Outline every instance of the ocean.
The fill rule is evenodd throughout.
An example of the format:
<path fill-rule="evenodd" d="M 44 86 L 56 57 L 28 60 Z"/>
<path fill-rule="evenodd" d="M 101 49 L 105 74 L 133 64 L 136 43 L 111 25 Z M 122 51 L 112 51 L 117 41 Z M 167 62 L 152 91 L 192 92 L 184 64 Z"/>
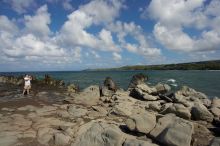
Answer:
<path fill-rule="evenodd" d="M 79 85 L 80 89 L 82 89 L 94 84 L 99 85 L 103 83 L 105 77 L 111 77 L 116 83 L 120 88 L 127 89 L 132 76 L 138 73 L 142 73 L 148 76 L 149 80 L 146 83 L 152 86 L 159 82 L 169 84 L 172 88 L 173 92 L 174 91 L 178 90 L 181 86 L 186 85 L 206 94 L 211 98 L 216 97 L 214 96 L 220 97 L 220 71 L 192 70 L 188 70 L 184 71 L 180 70 L 167 70 L 163 71 L 153 70 L 148 70 L 144 71 L 74 71 L 40 72 L 22 72 L 0 73 L 0 75 L 13 75 L 17 76 L 26 74 L 34 75 L 38 78 L 43 78 L 46 73 L 57 79 L 64 80 L 66 84 L 73 83 Z"/>

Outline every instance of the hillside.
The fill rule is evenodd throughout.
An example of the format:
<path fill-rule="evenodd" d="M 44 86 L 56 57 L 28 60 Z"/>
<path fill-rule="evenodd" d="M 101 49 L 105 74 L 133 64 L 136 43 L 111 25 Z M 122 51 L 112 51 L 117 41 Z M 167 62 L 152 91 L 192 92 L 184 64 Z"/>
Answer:
<path fill-rule="evenodd" d="M 89 69 L 84 71 L 99 71 L 116 70 L 220 70 L 220 60 L 213 60 L 211 61 L 207 61 L 195 62 L 185 63 L 171 64 L 153 65 L 141 65 L 129 66 L 125 66 L 117 68 L 111 68 L 93 69 Z"/>

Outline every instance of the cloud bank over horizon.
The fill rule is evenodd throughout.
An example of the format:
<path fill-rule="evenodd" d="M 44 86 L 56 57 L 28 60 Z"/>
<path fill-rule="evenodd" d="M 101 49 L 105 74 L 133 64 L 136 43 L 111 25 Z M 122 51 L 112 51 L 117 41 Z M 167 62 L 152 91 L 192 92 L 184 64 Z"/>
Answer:
<path fill-rule="evenodd" d="M 114 67 L 126 65 L 172 63 L 220 59 L 220 13 L 218 13 L 220 6 L 220 0 L 215 0 L 210 1 L 206 0 L 155 0 L 147 2 L 143 0 L 136 2 L 132 0 L 128 2 L 123 0 L 98 0 L 78 2 L 67 0 L 45 0 L 40 2 L 29 0 L 2 0 L 0 7 L 1 10 L 0 15 L 0 71 L 62 70 L 79 70 L 89 68 L 101 68 Z"/>

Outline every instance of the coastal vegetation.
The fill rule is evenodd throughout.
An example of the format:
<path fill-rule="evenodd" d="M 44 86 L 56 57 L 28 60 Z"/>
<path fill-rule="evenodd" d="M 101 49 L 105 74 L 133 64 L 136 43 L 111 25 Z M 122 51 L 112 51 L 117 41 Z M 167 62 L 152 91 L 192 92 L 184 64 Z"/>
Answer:
<path fill-rule="evenodd" d="M 170 64 L 152 65 L 140 65 L 128 66 L 124 66 L 117 68 L 111 68 L 93 69 L 89 69 L 86 71 L 95 71 L 112 70 L 220 70 L 220 60 L 214 60 L 210 61 L 206 61 L 196 62 L 184 63 Z"/>

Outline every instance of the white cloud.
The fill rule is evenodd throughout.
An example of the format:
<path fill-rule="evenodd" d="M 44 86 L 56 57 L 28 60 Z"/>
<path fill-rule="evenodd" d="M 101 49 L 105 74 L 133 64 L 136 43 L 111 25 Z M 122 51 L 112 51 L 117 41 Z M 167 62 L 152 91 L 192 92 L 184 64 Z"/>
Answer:
<path fill-rule="evenodd" d="M 4 31 L 5 32 L 16 33 L 18 30 L 17 26 L 10 20 L 5 16 L 4 15 L 0 15 L 0 32 Z"/>
<path fill-rule="evenodd" d="M 92 26 L 93 25 L 99 25 L 113 21 L 118 15 L 120 8 L 122 5 L 120 1 L 116 1 L 114 0 L 108 1 L 96 0 L 82 6 L 77 10 L 68 15 L 68 19 L 64 24 L 61 29 L 60 33 L 58 34 L 57 38 L 61 43 L 71 45 L 77 45 L 94 49 L 97 49 L 103 51 L 120 51 L 120 50 L 113 40 L 112 37 L 111 32 L 104 29 L 100 31 L 98 36 L 97 36 L 86 31 L 86 29 Z"/>
<path fill-rule="evenodd" d="M 156 48 L 151 46 L 147 37 L 143 32 L 141 26 L 137 25 L 133 22 L 127 23 L 119 21 L 112 23 L 107 28 L 113 32 L 117 33 L 117 37 L 121 45 L 121 47 L 126 49 L 132 53 L 137 53 L 135 54 L 141 55 L 148 59 L 149 58 L 156 58 L 162 55 L 160 49 Z M 135 40 L 138 42 L 132 44 L 130 43 L 125 40 L 125 37 L 130 37 Z"/>
<path fill-rule="evenodd" d="M 180 0 L 153 0 L 145 11 L 145 15 L 148 13 L 149 16 L 157 21 L 154 27 L 154 31 L 153 32 L 156 39 L 163 45 L 167 48 L 172 50 L 189 52 L 202 51 L 210 51 L 214 50 L 219 49 L 220 43 L 220 31 L 219 27 L 220 23 L 220 13 L 218 13 L 220 6 L 219 0 L 215 0 L 211 1 L 208 5 L 205 5 L 205 0 L 190 1 Z M 193 29 L 199 32 L 199 34 L 188 34 L 186 29 Z"/>
<path fill-rule="evenodd" d="M 28 33 L 32 33 L 38 36 L 40 36 L 40 37 L 49 35 L 51 33 L 50 30 L 49 26 L 47 26 L 51 23 L 50 14 L 49 15 L 48 10 L 47 5 L 44 5 L 42 6 L 37 10 L 35 15 L 34 16 L 26 15 L 24 16 L 25 22 L 25 26 Z"/>
<path fill-rule="evenodd" d="M 60 47 L 62 46 L 56 42 L 56 37 L 51 36 L 45 37 L 41 37 L 50 33 L 50 30 L 48 26 L 50 22 L 50 15 L 47 11 L 47 6 L 41 6 L 37 11 L 35 15 L 31 16 L 25 16 L 26 21 L 25 22 L 25 27 L 19 30 L 13 21 L 8 19 L 6 16 L 0 16 L 0 54 L 1 58 L 0 61 L 9 64 L 13 62 L 14 63 L 26 64 L 27 61 L 30 67 L 35 64 L 48 64 L 66 64 L 76 62 L 81 62 L 81 47 L 66 48 Z M 34 26 L 34 22 L 38 24 Z M 31 23 L 33 25 L 31 28 Z"/>
<path fill-rule="evenodd" d="M 3 1 L 11 5 L 12 9 L 18 13 L 21 14 L 26 12 L 27 10 L 28 8 L 29 10 L 31 5 L 35 5 L 35 4 L 34 0 L 5 0 Z"/>
<path fill-rule="evenodd" d="M 114 52 L 112 53 L 113 57 L 113 60 L 118 61 L 120 61 L 122 58 L 120 54 L 116 52 Z"/>
<path fill-rule="evenodd" d="M 64 0 L 62 4 L 64 9 L 66 10 L 70 10 L 70 11 L 74 10 L 74 9 L 71 3 L 71 0 Z"/>

